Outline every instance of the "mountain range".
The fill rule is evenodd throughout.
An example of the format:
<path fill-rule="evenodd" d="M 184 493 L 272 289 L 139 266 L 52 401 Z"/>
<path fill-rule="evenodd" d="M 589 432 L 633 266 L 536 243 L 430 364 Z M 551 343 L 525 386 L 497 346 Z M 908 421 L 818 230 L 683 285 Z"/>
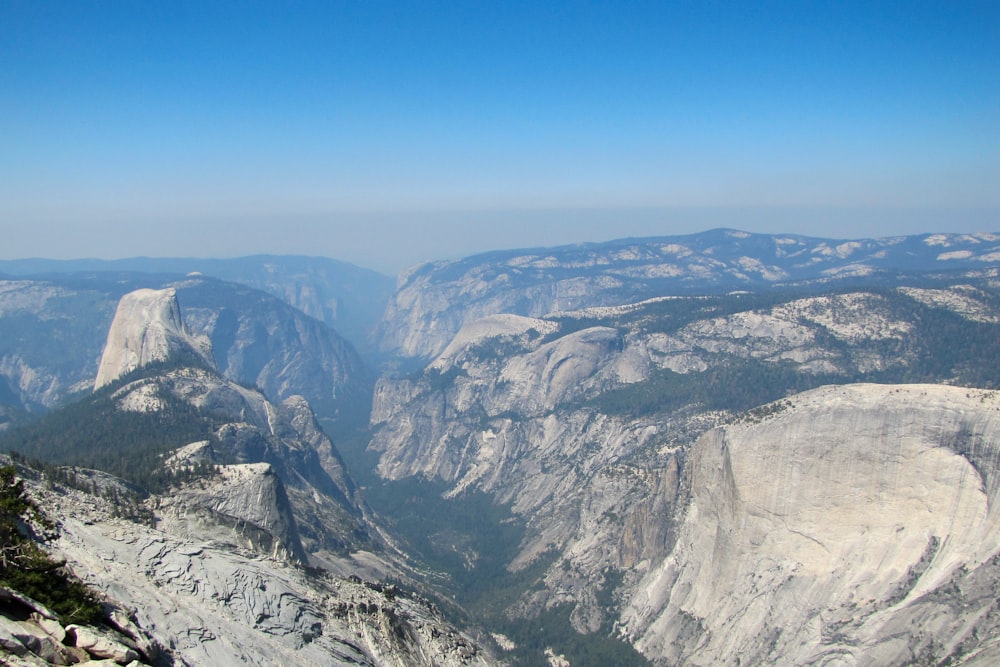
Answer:
<path fill-rule="evenodd" d="M 995 495 L 1000 431 L 1000 243 L 1000 234 L 941 234 L 849 241 L 716 230 L 700 234 L 493 253 L 423 264 L 393 280 L 334 260 L 261 256 L 236 260 L 7 261 L 0 269 L 0 441 L 34 494 L 62 525 L 50 548 L 162 646 L 161 664 L 659 664 L 993 664 L 1000 659 L 995 605 L 1000 551 Z"/>

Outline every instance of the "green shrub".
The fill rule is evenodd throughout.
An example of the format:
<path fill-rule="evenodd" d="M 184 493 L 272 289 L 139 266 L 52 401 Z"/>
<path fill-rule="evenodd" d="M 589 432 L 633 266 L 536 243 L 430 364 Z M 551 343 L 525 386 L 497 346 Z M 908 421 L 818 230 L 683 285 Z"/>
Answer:
<path fill-rule="evenodd" d="M 103 616 L 103 608 L 93 593 L 67 570 L 65 563 L 53 560 L 31 539 L 30 534 L 51 531 L 53 526 L 25 493 L 23 480 L 16 477 L 16 469 L 12 466 L 0 467 L 0 584 L 42 603 L 60 616 L 63 623 L 93 624 L 99 622 Z"/>

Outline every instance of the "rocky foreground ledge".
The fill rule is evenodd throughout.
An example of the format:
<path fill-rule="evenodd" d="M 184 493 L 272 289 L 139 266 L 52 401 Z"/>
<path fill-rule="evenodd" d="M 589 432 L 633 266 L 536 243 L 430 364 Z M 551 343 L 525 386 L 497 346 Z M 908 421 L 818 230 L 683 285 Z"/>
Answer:
<path fill-rule="evenodd" d="M 160 657 L 166 657 L 158 643 L 137 626 L 121 609 L 109 608 L 106 627 L 71 624 L 63 624 L 55 613 L 37 601 L 5 587 L 0 587 L 0 664 L 13 667 L 41 665 L 125 665 L 129 667 L 163 664 Z"/>
<path fill-rule="evenodd" d="M 44 606 L 11 592 L 0 598 L 0 665 L 92 664 L 143 665 L 395 665 L 485 666 L 497 664 L 477 641 L 448 624 L 432 602 L 390 584 L 334 576 L 231 543 L 231 527 L 220 527 L 218 540 L 205 539 L 210 526 L 199 526 L 198 541 L 115 516 L 115 508 L 107 499 L 39 481 L 29 485 L 31 495 L 50 517 L 59 517 L 59 536 L 53 545 L 53 556 L 66 560 L 74 573 L 104 596 L 110 610 L 107 628 L 64 626 Z M 192 520 L 204 521 L 203 515 L 191 514 Z"/>

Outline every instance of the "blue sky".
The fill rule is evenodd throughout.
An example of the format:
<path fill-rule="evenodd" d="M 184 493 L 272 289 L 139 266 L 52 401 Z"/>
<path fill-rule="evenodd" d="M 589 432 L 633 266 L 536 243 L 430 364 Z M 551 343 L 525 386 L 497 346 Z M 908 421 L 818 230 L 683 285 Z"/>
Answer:
<path fill-rule="evenodd" d="M 57 257 L 159 255 L 226 256 L 263 252 L 323 254 L 390 271 L 417 261 L 503 247 L 600 240 L 633 235 L 685 233 L 714 226 L 850 237 L 929 231 L 1000 231 L 1000 3 L 994 2 L 377 2 L 59 2 L 0 0 L 0 255 Z"/>

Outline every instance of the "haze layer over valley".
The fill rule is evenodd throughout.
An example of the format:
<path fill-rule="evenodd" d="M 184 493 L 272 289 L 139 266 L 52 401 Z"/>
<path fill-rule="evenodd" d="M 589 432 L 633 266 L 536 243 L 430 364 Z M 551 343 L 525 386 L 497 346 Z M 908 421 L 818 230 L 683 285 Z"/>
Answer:
<path fill-rule="evenodd" d="M 991 664 L 1000 659 L 995 606 L 1000 548 L 995 495 L 1000 418 L 1000 235 L 982 233 L 843 240 L 718 230 L 699 234 L 497 252 L 413 266 L 395 281 L 328 259 L 273 256 L 227 260 L 22 261 L 0 264 L 0 445 L 13 451 L 31 496 L 61 525 L 47 547 L 161 647 L 161 664 L 608 664 Z"/>
<path fill-rule="evenodd" d="M 487 666 L 1000 665 L 996 499 L 1000 324 L 1000 2 L 576 2 L 54 3 L 0 2 L 0 664 Z"/>

